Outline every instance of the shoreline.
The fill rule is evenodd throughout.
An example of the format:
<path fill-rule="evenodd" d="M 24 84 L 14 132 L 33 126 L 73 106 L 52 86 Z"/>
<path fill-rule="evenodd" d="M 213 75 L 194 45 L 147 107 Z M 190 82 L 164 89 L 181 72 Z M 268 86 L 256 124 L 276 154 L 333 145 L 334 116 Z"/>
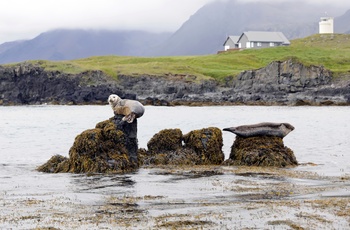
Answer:
<path fill-rule="evenodd" d="M 275 105 L 298 106 L 308 105 L 325 106 L 331 105 L 342 106 L 350 105 L 350 82 L 347 75 L 342 77 L 335 77 L 332 72 L 321 66 L 307 66 L 293 59 L 289 59 L 285 61 L 274 61 L 263 68 L 243 71 L 236 76 L 228 76 L 220 81 L 212 78 L 199 80 L 189 79 L 172 74 L 161 76 L 155 76 L 146 74 L 132 75 L 118 75 L 117 79 L 112 78 L 102 71 L 94 70 L 73 74 L 56 71 L 49 71 L 41 66 L 28 63 L 20 63 L 16 66 L 0 66 L 1 77 L 3 82 L 0 87 L 0 105 L 57 104 L 70 105 L 105 104 L 109 94 L 116 94 L 122 98 L 139 100 L 146 105 L 167 106 L 185 105 L 190 106 L 235 105 Z"/>
<path fill-rule="evenodd" d="M 146 106 L 161 106 L 165 107 L 184 106 L 193 107 L 216 106 L 283 106 L 287 107 L 289 106 L 293 107 L 304 106 L 312 106 L 316 107 L 318 106 L 322 107 L 327 106 L 350 106 L 350 103 L 340 102 L 327 101 L 315 103 L 316 102 L 303 101 L 299 101 L 294 103 L 290 103 L 258 102 L 245 103 L 235 102 L 214 102 L 204 101 L 206 102 L 200 101 L 174 101 L 166 102 L 166 104 L 150 103 L 145 100 L 147 99 L 138 99 L 142 104 Z M 0 107 L 21 106 L 36 106 L 55 105 L 70 106 L 99 105 L 104 106 L 109 104 L 105 102 L 83 103 L 64 103 L 52 102 L 44 103 L 21 104 L 15 103 L 8 103 L 6 104 L 0 103 Z"/>

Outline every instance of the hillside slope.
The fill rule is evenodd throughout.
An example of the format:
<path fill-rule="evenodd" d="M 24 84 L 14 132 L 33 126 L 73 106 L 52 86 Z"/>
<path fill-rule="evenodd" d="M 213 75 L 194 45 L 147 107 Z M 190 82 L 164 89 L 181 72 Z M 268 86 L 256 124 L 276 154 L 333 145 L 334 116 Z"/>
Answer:
<path fill-rule="evenodd" d="M 262 49 L 249 49 L 233 52 L 226 52 L 221 54 L 194 56 L 152 57 L 104 56 L 94 57 L 69 61 L 52 62 L 46 61 L 33 62 L 48 70 L 57 71 L 61 71 L 74 74 L 84 71 L 93 70 L 100 70 L 112 77 L 116 78 L 120 75 L 139 76 L 145 75 L 162 76 L 172 75 L 195 76 L 197 80 L 206 79 L 214 79 L 222 82 L 227 76 L 236 76 L 242 71 L 261 68 L 267 65 L 273 61 L 283 61 L 291 58 L 300 62 L 306 65 L 321 65 L 333 72 L 335 76 L 343 75 L 347 75 L 350 68 L 350 34 L 341 34 L 321 35 L 317 34 L 301 39 L 296 39 L 291 41 L 291 45 L 287 47 L 278 47 Z"/>

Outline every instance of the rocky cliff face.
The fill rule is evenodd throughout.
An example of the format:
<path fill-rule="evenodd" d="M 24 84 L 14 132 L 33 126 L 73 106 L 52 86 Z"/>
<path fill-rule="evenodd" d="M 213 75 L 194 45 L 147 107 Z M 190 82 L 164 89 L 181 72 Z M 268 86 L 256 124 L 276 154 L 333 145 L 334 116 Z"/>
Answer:
<path fill-rule="evenodd" d="M 255 70 L 244 71 L 235 79 L 227 79 L 226 86 L 231 89 L 223 92 L 226 100 L 247 103 L 261 103 L 292 104 L 305 103 L 309 104 L 328 103 L 333 103 L 338 104 L 350 102 L 350 86 L 349 82 L 336 83 L 332 79 L 332 73 L 328 70 L 321 66 L 306 66 L 292 60 L 288 60 L 283 62 L 276 61 L 263 68 Z"/>
<path fill-rule="evenodd" d="M 101 71 L 93 71 L 81 73 L 76 75 L 66 74 L 56 71 L 55 72 L 47 71 L 40 67 L 29 64 L 22 64 L 12 67 L 4 67 L 0 66 L 0 79 L 1 83 L 0 88 L 0 104 L 8 105 L 35 104 L 52 103 L 65 104 L 101 103 L 106 101 L 111 91 L 122 94 L 121 90 L 115 83 L 108 80 Z"/>
<path fill-rule="evenodd" d="M 333 81 L 331 72 L 321 66 L 306 66 L 290 60 L 282 62 L 273 62 L 261 69 L 244 71 L 236 77 L 227 77 L 225 83 L 220 83 L 213 80 L 197 81 L 196 76 L 174 75 L 168 75 L 161 77 L 146 75 L 136 77 L 120 75 L 117 81 L 112 79 L 100 71 L 89 71 L 76 74 L 68 74 L 57 71 L 47 71 L 41 67 L 25 63 L 10 67 L 0 66 L 0 105 L 41 104 L 45 103 L 58 104 L 106 104 L 107 97 L 112 93 L 118 94 L 123 98 L 139 99 L 145 102 L 164 105 L 173 104 L 189 104 L 193 103 L 206 104 L 274 104 L 278 105 L 327 104 L 350 104 L 350 81 Z"/>

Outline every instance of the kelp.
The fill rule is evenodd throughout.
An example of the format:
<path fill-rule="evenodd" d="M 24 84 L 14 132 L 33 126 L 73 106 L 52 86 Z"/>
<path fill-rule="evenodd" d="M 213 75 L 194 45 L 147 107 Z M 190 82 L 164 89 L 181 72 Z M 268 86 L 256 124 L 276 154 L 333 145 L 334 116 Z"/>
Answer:
<path fill-rule="evenodd" d="M 220 129 L 215 127 L 211 127 L 198 130 L 194 130 L 185 135 L 184 134 L 184 138 L 185 147 L 188 148 L 193 149 L 201 159 L 201 164 L 221 164 L 224 159 L 224 154 L 222 151 L 223 141 L 222 137 L 222 133 Z"/>
<path fill-rule="evenodd" d="M 133 171 L 138 168 L 137 161 L 133 160 L 133 155 L 136 156 L 137 146 L 137 139 L 134 134 L 135 127 L 137 123 L 125 124 L 121 121 L 122 117 L 118 115 L 105 121 L 99 122 L 94 129 L 85 130 L 75 138 L 74 144 L 69 151 L 69 158 L 67 158 L 57 155 L 53 157 L 45 164 L 37 168 L 37 171 L 55 173 L 120 173 Z"/>
<path fill-rule="evenodd" d="M 212 127 L 199 130 L 194 130 L 183 136 L 181 129 L 168 129 L 162 130 L 153 136 L 147 144 L 148 150 L 144 150 L 140 151 L 142 160 L 145 165 L 198 165 L 221 164 L 224 159 L 224 155 L 222 151 L 223 142 L 222 137 L 222 133 L 220 129 Z"/>

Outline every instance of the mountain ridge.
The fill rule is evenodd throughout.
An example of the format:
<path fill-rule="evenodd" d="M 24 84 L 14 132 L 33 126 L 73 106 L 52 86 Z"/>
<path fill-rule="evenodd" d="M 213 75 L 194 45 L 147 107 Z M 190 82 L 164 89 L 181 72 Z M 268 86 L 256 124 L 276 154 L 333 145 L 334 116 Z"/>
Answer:
<path fill-rule="evenodd" d="M 0 54 L 0 63 L 21 62 L 21 61 L 42 59 L 47 60 L 67 60 L 83 58 L 91 56 L 116 55 L 129 56 L 143 56 L 145 52 L 147 52 L 146 48 L 154 46 L 159 42 L 167 38 L 171 34 L 167 33 L 161 33 L 159 34 L 141 31 L 110 31 L 108 30 L 58 29 L 43 33 L 34 38 L 34 39 L 23 41 L 9 48 L 5 48 L 2 44 L 0 47 L 4 50 Z"/>

